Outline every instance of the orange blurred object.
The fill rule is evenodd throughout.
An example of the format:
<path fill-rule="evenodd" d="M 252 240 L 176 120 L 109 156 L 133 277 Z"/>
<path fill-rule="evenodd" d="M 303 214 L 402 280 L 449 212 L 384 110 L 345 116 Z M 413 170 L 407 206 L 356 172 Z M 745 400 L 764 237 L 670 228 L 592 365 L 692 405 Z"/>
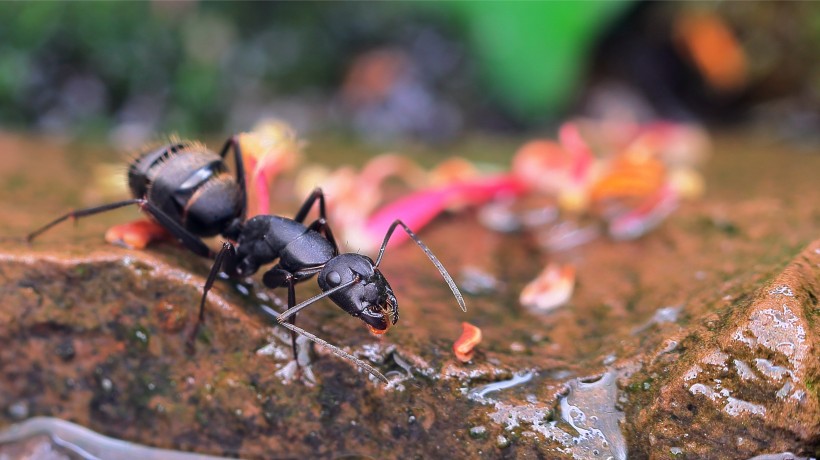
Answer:
<path fill-rule="evenodd" d="M 388 331 L 389 327 L 388 328 L 388 329 L 381 330 L 374 328 L 371 326 L 370 325 L 366 325 L 372 334 L 377 335 L 377 336 L 385 334 Z M 388 321 L 388 325 L 390 324 Z"/>
<path fill-rule="evenodd" d="M 462 325 L 463 330 L 462 334 L 454 344 L 453 349 L 457 359 L 463 362 L 468 362 L 472 359 L 474 352 L 474 348 L 482 341 L 482 333 L 479 328 L 467 322 L 463 322 Z"/>
<path fill-rule="evenodd" d="M 675 25 L 675 33 L 680 45 L 689 56 L 704 78 L 713 88 L 723 91 L 736 91 L 746 86 L 748 73 L 748 65 L 745 53 L 729 26 L 715 13 L 707 11 L 698 11 L 683 14 L 677 18 Z"/>
<path fill-rule="evenodd" d="M 590 197 L 593 202 L 598 202 L 609 199 L 641 198 L 651 195 L 661 188 L 666 178 L 666 169 L 663 163 L 652 155 L 628 154 L 620 156 L 614 160 L 609 170 L 597 181 L 591 186 Z"/>
<path fill-rule="evenodd" d="M 558 191 L 565 187 L 570 176 L 570 171 L 573 161 L 572 156 L 558 143 L 548 140 L 539 139 L 528 142 L 518 149 L 513 158 L 512 165 L 512 171 L 519 179 L 533 189 L 543 192 L 549 193 Z"/>
<path fill-rule="evenodd" d="M 525 286 L 520 295 L 519 299 L 522 305 L 534 308 L 540 311 L 548 311 L 565 304 L 571 297 L 574 290 L 575 280 L 575 268 L 570 265 L 560 266 L 556 264 L 549 264 L 535 279 Z"/>
<path fill-rule="evenodd" d="M 446 185 L 461 181 L 465 181 L 479 177 L 480 173 L 477 167 L 470 161 L 462 157 L 451 157 L 440 163 L 429 172 L 429 182 L 433 185 Z"/>
<path fill-rule="evenodd" d="M 108 229 L 105 234 L 105 239 L 108 243 L 127 247 L 133 249 L 143 249 L 151 242 L 166 240 L 171 240 L 172 238 L 169 232 L 159 224 L 150 220 L 138 220 L 128 223 L 116 225 Z"/>
<path fill-rule="evenodd" d="M 378 103 L 387 97 L 391 89 L 407 70 L 410 64 L 409 58 L 401 51 L 388 48 L 384 48 L 368 52 L 355 59 L 345 79 L 342 89 L 342 95 L 347 103 L 356 106 Z"/>

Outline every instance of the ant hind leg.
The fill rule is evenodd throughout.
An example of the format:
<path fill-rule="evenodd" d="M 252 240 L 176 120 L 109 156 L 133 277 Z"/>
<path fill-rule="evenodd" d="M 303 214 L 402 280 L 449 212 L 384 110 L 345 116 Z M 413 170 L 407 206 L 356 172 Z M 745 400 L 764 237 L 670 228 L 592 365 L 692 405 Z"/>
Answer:
<path fill-rule="evenodd" d="M 194 343 L 200 327 L 204 322 L 205 304 L 208 293 L 212 287 L 215 280 L 223 264 L 234 265 L 232 260 L 235 256 L 235 249 L 232 243 L 226 241 L 217 255 L 204 285 L 199 309 L 198 318 L 186 341 L 186 349 L 189 354 L 193 354 L 194 350 Z"/>
<path fill-rule="evenodd" d="M 71 211 L 55 219 L 30 233 L 26 236 L 26 240 L 29 244 L 38 236 L 60 223 L 68 219 L 76 219 L 93 215 L 136 204 L 142 205 L 145 201 L 144 199 L 130 199 L 104 205 Z"/>

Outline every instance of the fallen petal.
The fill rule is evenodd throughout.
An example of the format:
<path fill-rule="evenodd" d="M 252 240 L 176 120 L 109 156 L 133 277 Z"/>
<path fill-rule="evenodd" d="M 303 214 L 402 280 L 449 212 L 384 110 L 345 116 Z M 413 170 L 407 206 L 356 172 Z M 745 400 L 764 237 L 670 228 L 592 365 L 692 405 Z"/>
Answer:
<path fill-rule="evenodd" d="M 474 352 L 474 348 L 482 341 L 482 334 L 481 329 L 467 322 L 463 322 L 462 325 L 463 330 L 462 334 L 454 344 L 453 349 L 457 359 L 463 362 L 468 362 L 472 359 Z"/>
<path fill-rule="evenodd" d="M 394 220 L 401 219 L 412 229 L 417 232 L 444 211 L 456 206 L 475 206 L 483 204 L 499 196 L 517 196 L 523 194 L 527 188 L 511 174 L 479 178 L 471 181 L 457 183 L 446 186 L 418 191 L 393 202 L 381 208 L 366 221 L 364 230 L 371 244 L 362 247 L 371 249 L 378 246 L 384 237 L 385 233 Z M 396 232 L 389 242 L 391 246 L 410 239 L 405 232 Z"/>
<path fill-rule="evenodd" d="M 479 169 L 470 161 L 461 157 L 453 157 L 439 163 L 429 174 L 431 184 L 439 184 L 443 185 L 461 181 L 467 181 L 475 178 L 479 176 Z"/>
<path fill-rule="evenodd" d="M 521 304 L 528 307 L 533 308 L 541 312 L 548 311 L 565 304 L 571 297 L 574 290 L 575 278 L 575 268 L 570 265 L 560 266 L 556 264 L 549 264 L 535 279 L 525 286 L 520 295 L 519 299 Z"/>
<path fill-rule="evenodd" d="M 297 136 L 294 130 L 286 123 L 276 120 L 264 120 L 255 126 L 251 132 L 242 133 L 238 136 L 244 164 L 246 177 L 246 186 L 250 203 L 248 217 L 261 214 L 269 214 L 270 185 L 278 175 L 285 171 L 293 169 L 301 158 L 301 150 L 303 143 Z"/>
<path fill-rule="evenodd" d="M 571 178 L 573 161 L 573 156 L 555 141 L 539 139 L 527 142 L 517 150 L 512 161 L 512 172 L 524 183 L 530 187 L 543 193 L 555 193 L 564 188 Z"/>
<path fill-rule="evenodd" d="M 666 186 L 657 193 L 649 197 L 638 207 L 611 220 L 609 227 L 609 234 L 615 240 L 626 240 L 638 238 L 657 226 L 677 208 L 678 202 L 678 195 L 672 187 Z"/>
<path fill-rule="evenodd" d="M 573 157 L 573 161 L 571 173 L 573 180 L 577 183 L 583 183 L 587 180 L 595 160 L 595 158 L 589 146 L 580 133 L 579 125 L 574 122 L 566 122 L 560 127 L 558 135 L 562 147 L 568 151 Z"/>
<path fill-rule="evenodd" d="M 113 226 L 106 231 L 105 235 L 105 239 L 108 243 L 135 249 L 143 249 L 151 242 L 166 240 L 171 239 L 171 236 L 167 230 L 159 224 L 149 220 L 137 220 L 127 223 Z"/>

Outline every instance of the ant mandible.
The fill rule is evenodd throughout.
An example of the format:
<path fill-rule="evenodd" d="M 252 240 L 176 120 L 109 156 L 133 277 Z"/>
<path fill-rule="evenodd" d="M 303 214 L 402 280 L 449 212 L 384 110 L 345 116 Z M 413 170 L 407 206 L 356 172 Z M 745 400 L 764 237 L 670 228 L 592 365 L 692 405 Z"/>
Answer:
<path fill-rule="evenodd" d="M 318 188 L 312 192 L 293 219 L 272 215 L 259 215 L 245 221 L 247 204 L 242 157 L 238 139 L 235 135 L 226 142 L 218 155 L 195 143 L 177 142 L 141 155 L 129 166 L 128 179 L 133 199 L 69 212 L 27 235 L 28 242 L 58 223 L 131 205 L 137 205 L 172 234 L 187 248 L 198 255 L 215 260 L 204 286 L 197 321 L 185 344 L 191 352 L 198 329 L 203 321 L 207 294 L 223 266 L 229 277 L 251 276 L 262 266 L 278 260 L 277 264 L 263 274 L 263 284 L 269 288 L 288 287 L 288 309 L 276 317 L 277 321 L 290 330 L 293 352 L 296 357 L 296 333 L 327 348 L 334 354 L 351 361 L 387 384 L 387 378 L 367 363 L 295 325 L 297 312 L 327 296 L 349 314 L 362 320 L 373 333 L 381 334 L 398 321 L 399 313 L 398 302 L 388 282 L 378 268 L 390 238 L 397 227 L 401 227 L 422 250 L 436 267 L 450 288 L 462 310 L 466 311 L 464 300 L 453 279 L 429 248 L 400 220 L 394 221 L 387 231 L 375 262 L 369 257 L 355 253 L 341 254 L 326 219 L 324 194 Z M 318 274 L 318 285 L 324 292 L 296 305 L 295 285 Z M 201 238 L 219 234 L 228 239 L 216 255 Z M 234 178 L 227 171 L 225 157 L 233 149 L 237 172 Z M 319 218 L 306 227 L 304 221 L 317 200 L 319 204 Z"/>

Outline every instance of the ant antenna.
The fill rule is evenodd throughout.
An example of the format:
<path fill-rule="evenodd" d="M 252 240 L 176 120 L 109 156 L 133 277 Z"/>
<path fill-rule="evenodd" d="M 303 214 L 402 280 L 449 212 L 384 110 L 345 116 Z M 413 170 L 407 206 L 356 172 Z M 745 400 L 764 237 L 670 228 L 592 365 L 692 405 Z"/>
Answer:
<path fill-rule="evenodd" d="M 358 366 L 371 374 L 386 384 L 389 384 L 389 380 L 381 373 L 373 367 L 362 360 L 346 352 L 324 340 L 287 321 L 287 319 L 308 306 L 323 298 L 361 281 L 358 274 L 351 281 L 342 284 L 300 303 L 277 316 L 277 321 L 283 326 L 295 332 L 320 345 L 325 347 L 338 356 L 353 362 Z"/>
<path fill-rule="evenodd" d="M 436 267 L 449 287 L 458 302 L 461 309 L 465 312 L 467 311 L 463 297 L 452 278 L 442 264 L 432 252 L 405 223 L 398 218 L 392 223 L 387 232 L 384 239 L 375 262 L 375 266 L 378 267 L 382 259 L 389 240 L 397 226 L 401 225 L 408 235 L 424 252 L 430 260 Z"/>

